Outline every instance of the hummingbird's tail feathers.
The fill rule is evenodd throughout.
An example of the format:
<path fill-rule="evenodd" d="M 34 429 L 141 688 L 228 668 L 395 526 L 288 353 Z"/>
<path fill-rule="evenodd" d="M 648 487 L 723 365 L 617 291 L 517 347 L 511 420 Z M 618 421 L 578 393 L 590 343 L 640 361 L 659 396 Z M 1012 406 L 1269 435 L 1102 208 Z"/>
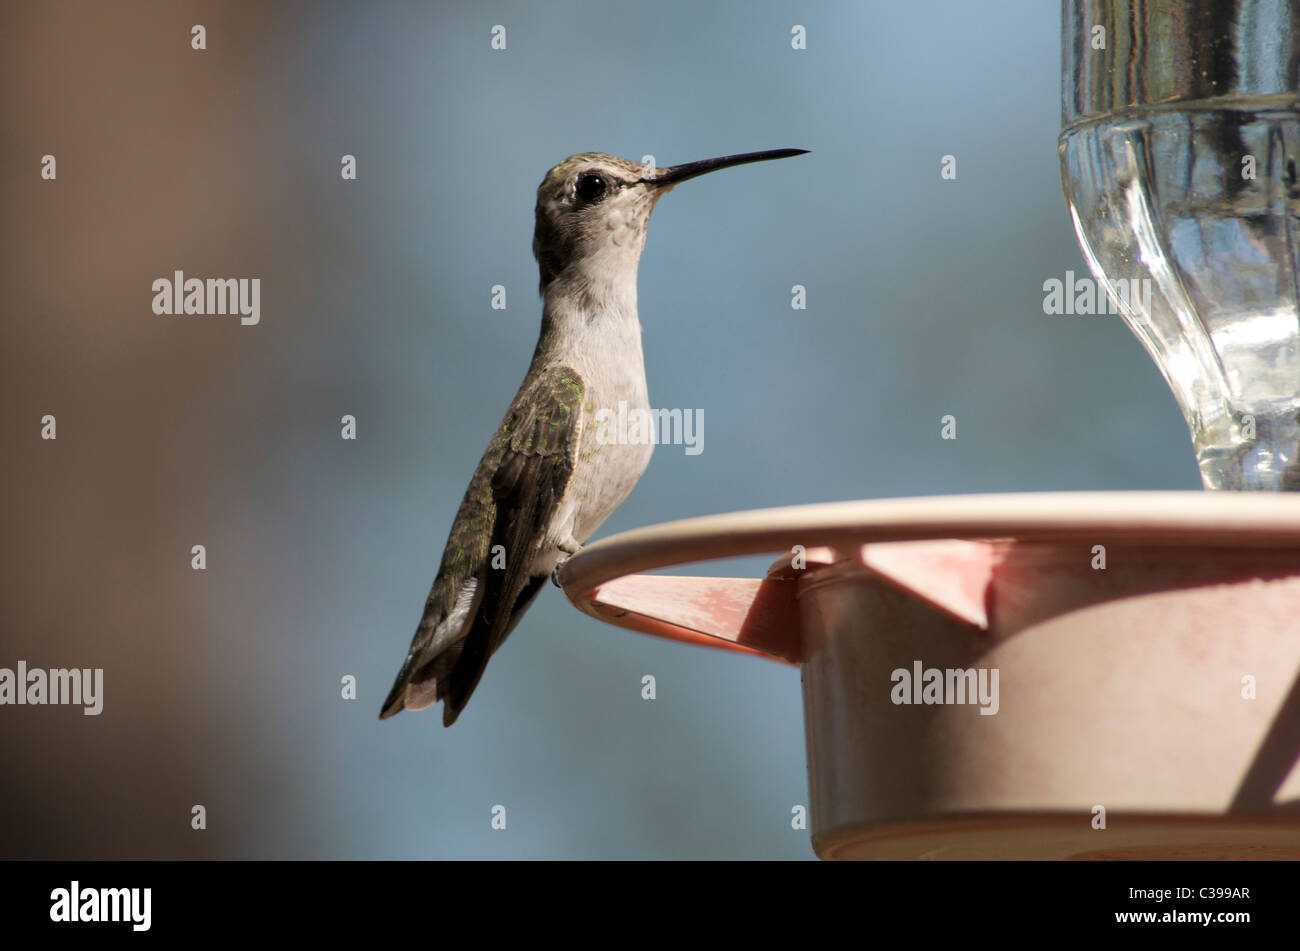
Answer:
<path fill-rule="evenodd" d="M 409 657 L 383 706 L 379 719 L 386 719 L 405 709 L 415 711 L 430 707 L 440 700 L 450 701 L 451 692 L 451 676 L 462 650 L 462 643 L 456 643 L 424 665 L 417 667 L 419 658 L 413 655 Z M 457 706 L 455 713 L 460 713 Z"/>
<path fill-rule="evenodd" d="M 440 699 L 437 681 L 436 677 L 423 682 L 414 682 L 408 683 L 404 703 L 404 708 L 414 711 L 422 710 L 434 705 Z"/>
<path fill-rule="evenodd" d="M 408 708 L 407 698 L 411 675 L 416 657 L 412 654 L 408 654 L 402 668 L 381 709 L 380 719 L 386 719 Z"/>
<path fill-rule="evenodd" d="M 434 657 L 422 660 L 423 655 L 413 650 L 408 656 L 383 707 L 380 718 L 386 719 L 403 710 L 422 710 L 442 700 L 444 727 L 455 722 L 479 683 L 489 657 L 515 627 L 544 585 L 548 574 L 532 576 L 514 601 L 511 613 L 500 618 L 487 618 L 477 613 L 463 638 L 450 644 Z"/>
<path fill-rule="evenodd" d="M 443 713 L 444 727 L 452 726 L 480 681 L 488 660 L 514 629 L 543 586 L 549 575 L 542 574 L 530 577 L 515 599 L 509 614 L 502 612 L 499 617 L 484 618 L 482 624 L 474 624 L 465 640 L 454 645 L 454 653 L 450 649 L 438 659 L 449 658 L 446 678 L 439 677 L 439 693 L 444 702 Z"/>
<path fill-rule="evenodd" d="M 385 712 L 381 715 L 381 719 L 406 709 L 416 711 L 425 709 L 436 703 L 441 698 L 436 676 L 430 676 L 415 672 L 413 667 L 411 674 L 399 679 L 385 704 Z"/>
<path fill-rule="evenodd" d="M 444 577 L 441 573 L 435 582 L 409 652 L 381 711 L 380 719 L 385 719 L 405 709 L 416 710 L 424 709 L 447 696 L 449 675 L 460 656 L 464 639 L 480 604 L 484 587 L 477 576 L 471 576 L 460 587 L 449 614 L 440 609 L 451 599 L 443 597 Z"/>

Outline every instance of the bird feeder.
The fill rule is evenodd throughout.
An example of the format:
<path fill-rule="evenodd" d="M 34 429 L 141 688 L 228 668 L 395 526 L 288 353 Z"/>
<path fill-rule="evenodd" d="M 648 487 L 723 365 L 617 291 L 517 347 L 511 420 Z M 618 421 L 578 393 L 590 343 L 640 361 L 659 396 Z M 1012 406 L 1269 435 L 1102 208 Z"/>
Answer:
<path fill-rule="evenodd" d="M 584 548 L 560 572 L 566 594 L 582 611 L 619 627 L 796 664 L 802 676 L 813 847 L 823 858 L 1300 858 L 1300 498 L 1285 491 L 1300 488 L 1300 314 L 1296 247 L 1300 245 L 1300 11 L 1285 0 L 1066 0 L 1063 9 L 1063 128 L 1060 151 L 1067 205 L 1092 276 L 1154 359 L 1188 421 L 1206 492 L 1000 495 L 878 500 L 755 511 L 671 523 L 617 535 Z M 654 569 L 759 552 L 780 556 L 763 578 L 658 576 Z"/>
<path fill-rule="evenodd" d="M 823 858 L 1061 858 L 1300 857 L 1300 821 L 1284 805 L 1300 798 L 1300 687 L 1300 498 L 1226 493 L 1047 493 L 861 501 L 754 511 L 671 523 L 619 534 L 586 547 L 561 571 L 565 591 L 578 608 L 610 625 L 767 658 L 801 667 L 813 846 Z M 656 568 L 765 552 L 783 553 L 764 577 L 744 579 L 649 574 Z"/>

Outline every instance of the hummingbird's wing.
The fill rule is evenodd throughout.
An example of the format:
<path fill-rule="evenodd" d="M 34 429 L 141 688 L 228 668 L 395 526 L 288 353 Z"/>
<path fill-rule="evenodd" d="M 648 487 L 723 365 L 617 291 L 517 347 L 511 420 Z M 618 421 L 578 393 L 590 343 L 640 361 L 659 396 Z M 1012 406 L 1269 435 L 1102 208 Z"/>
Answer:
<path fill-rule="evenodd" d="M 385 718 L 403 709 L 422 709 L 442 699 L 444 726 L 454 722 L 476 686 L 491 655 L 507 637 L 549 575 L 535 568 L 536 556 L 548 532 L 572 474 L 582 427 L 583 379 L 569 367 L 552 367 L 526 379 L 475 473 L 452 528 L 443 559 L 407 657 L 380 715 Z"/>

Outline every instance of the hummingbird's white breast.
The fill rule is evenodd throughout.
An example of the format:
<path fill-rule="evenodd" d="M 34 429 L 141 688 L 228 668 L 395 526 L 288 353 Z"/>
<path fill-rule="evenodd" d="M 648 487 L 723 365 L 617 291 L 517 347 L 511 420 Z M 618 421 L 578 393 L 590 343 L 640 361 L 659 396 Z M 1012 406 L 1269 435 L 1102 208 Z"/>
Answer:
<path fill-rule="evenodd" d="M 654 432 L 629 432 L 627 428 L 598 424 L 602 415 L 649 413 L 649 403 L 639 320 L 636 309 L 635 262 L 631 268 L 624 267 L 614 281 L 588 284 L 576 300 L 570 295 L 547 296 L 548 323 L 556 330 L 547 360 L 570 366 L 584 381 L 581 430 L 573 473 L 550 533 L 558 545 L 569 531 L 574 542 L 584 543 L 628 496 L 647 467 L 654 448 Z"/>

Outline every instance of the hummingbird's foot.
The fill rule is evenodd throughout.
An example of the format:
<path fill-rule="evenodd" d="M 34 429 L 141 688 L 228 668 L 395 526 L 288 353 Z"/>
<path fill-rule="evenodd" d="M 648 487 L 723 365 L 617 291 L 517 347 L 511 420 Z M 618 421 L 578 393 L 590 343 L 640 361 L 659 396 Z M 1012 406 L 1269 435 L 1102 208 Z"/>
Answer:
<path fill-rule="evenodd" d="M 557 547 L 569 557 L 581 550 L 582 545 L 571 538 L 568 542 L 559 544 Z M 558 561 L 551 574 L 551 580 L 556 587 L 563 588 L 559 578 L 559 573 L 561 569 L 567 562 L 570 558 L 566 557 Z"/>

